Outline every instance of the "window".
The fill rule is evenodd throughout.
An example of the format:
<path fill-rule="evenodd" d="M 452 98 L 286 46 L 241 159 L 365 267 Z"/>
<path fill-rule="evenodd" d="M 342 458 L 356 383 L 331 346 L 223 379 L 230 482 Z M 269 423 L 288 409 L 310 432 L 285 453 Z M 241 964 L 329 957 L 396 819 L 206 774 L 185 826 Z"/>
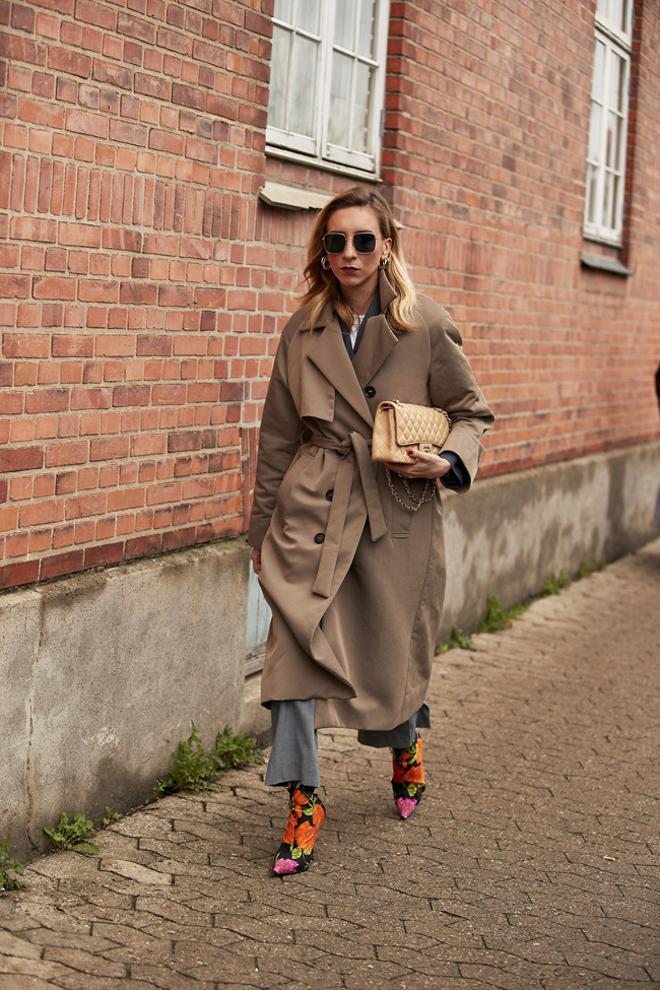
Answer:
<path fill-rule="evenodd" d="M 585 235 L 617 245 L 621 244 L 622 226 L 631 41 L 632 0 L 597 0 L 595 45 L 591 100 L 591 113 L 586 180 Z"/>
<path fill-rule="evenodd" d="M 271 150 L 295 157 L 373 174 L 377 173 L 383 106 L 384 74 L 389 0 L 276 0 L 273 21 L 273 43 L 267 135 L 267 144 Z"/>

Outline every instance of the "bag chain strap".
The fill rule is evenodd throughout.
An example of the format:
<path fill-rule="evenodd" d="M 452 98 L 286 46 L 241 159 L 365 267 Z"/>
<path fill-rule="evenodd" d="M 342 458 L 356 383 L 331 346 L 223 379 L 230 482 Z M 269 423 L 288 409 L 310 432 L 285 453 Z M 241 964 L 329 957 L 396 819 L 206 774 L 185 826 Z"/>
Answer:
<path fill-rule="evenodd" d="M 389 487 L 392 494 L 396 501 L 406 510 L 410 512 L 415 512 L 419 510 L 423 504 L 430 501 L 434 497 L 435 487 L 435 482 L 431 479 L 425 479 L 425 484 L 421 496 L 416 496 L 411 492 L 410 487 L 406 478 L 401 477 L 406 494 L 413 504 L 409 505 L 402 500 L 396 491 L 392 480 L 390 468 L 385 465 L 385 471 Z M 429 492 L 429 485 L 432 486 Z"/>

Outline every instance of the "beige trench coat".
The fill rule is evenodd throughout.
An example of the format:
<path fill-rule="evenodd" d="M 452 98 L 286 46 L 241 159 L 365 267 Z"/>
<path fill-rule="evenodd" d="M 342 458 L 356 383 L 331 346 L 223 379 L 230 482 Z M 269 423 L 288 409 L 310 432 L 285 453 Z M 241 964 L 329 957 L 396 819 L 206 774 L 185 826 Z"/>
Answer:
<path fill-rule="evenodd" d="M 262 683 L 262 705 L 276 700 L 316 698 L 316 727 L 338 726 L 374 730 L 387 730 L 408 719 L 424 702 L 439 630 L 445 580 L 441 493 L 415 513 L 409 513 L 392 498 L 382 465 L 371 464 L 369 445 L 377 403 L 387 398 L 444 408 L 453 422 L 444 449 L 458 453 L 473 481 L 481 450 L 479 437 L 494 421 L 460 346 L 460 334 L 444 309 L 426 296 L 417 300 L 418 327 L 412 331 L 393 332 L 384 314 L 395 293 L 384 274 L 380 275 L 381 314 L 369 319 L 353 363 L 347 354 L 337 319 L 329 306 L 314 329 L 307 328 L 305 308 L 293 315 L 282 332 L 263 412 L 254 498 L 247 542 L 262 549 L 260 584 L 272 611 Z M 411 490 L 420 492 L 424 482 L 415 479 Z"/>

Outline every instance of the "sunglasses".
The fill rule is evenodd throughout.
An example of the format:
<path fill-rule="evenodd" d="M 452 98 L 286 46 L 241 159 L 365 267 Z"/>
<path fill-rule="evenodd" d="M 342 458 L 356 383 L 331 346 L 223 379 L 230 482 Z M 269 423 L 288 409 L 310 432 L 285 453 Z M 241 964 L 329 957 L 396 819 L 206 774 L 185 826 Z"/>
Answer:
<path fill-rule="evenodd" d="M 329 254 L 338 254 L 344 251 L 348 238 L 346 234 L 339 232 L 333 232 L 324 234 L 322 240 L 325 251 Z M 364 231 L 354 233 L 352 240 L 354 248 L 357 253 L 371 253 L 375 250 L 376 244 L 376 235 L 371 232 Z"/>

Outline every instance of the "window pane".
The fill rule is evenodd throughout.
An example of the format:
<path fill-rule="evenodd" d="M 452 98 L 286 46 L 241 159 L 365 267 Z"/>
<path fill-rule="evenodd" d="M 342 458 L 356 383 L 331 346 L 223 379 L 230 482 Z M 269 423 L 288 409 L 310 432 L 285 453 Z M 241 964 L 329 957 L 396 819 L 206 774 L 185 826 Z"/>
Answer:
<path fill-rule="evenodd" d="M 358 62 L 356 68 L 355 103 L 353 121 L 352 150 L 367 152 L 368 148 L 368 124 L 372 71 L 369 66 Z"/>
<path fill-rule="evenodd" d="M 610 108 L 617 108 L 619 103 L 619 95 L 621 86 L 622 66 L 622 60 L 615 52 L 611 51 L 610 54 L 609 77 L 609 95 L 608 104 Z"/>
<path fill-rule="evenodd" d="M 311 137 L 314 136 L 314 116 L 316 81 L 316 69 L 317 55 L 319 48 L 318 44 L 300 35 L 295 35 L 293 39 L 293 50 L 291 68 L 289 96 L 289 113 L 288 130 Z"/>
<path fill-rule="evenodd" d="M 605 171 L 604 176 L 603 190 L 602 211 L 603 225 L 608 226 L 612 225 L 609 223 L 612 186 L 612 176 L 610 172 Z"/>
<path fill-rule="evenodd" d="M 286 129 L 286 116 L 287 80 L 290 52 L 291 32 L 274 25 L 273 30 L 273 42 L 271 68 L 268 120 L 270 125 L 279 129 Z"/>
<path fill-rule="evenodd" d="M 613 106 L 622 114 L 625 114 L 627 109 L 626 104 L 626 84 L 627 80 L 628 64 L 623 58 L 618 59 L 620 63 L 619 80 L 619 84 L 615 99 Z"/>
<path fill-rule="evenodd" d="M 604 64 L 606 51 L 605 46 L 602 42 L 597 40 L 595 45 L 592 87 L 592 97 L 602 102 L 604 98 L 603 90 L 604 82 Z"/>
<path fill-rule="evenodd" d="M 601 135 L 602 109 L 600 105 L 592 102 L 591 111 L 591 119 L 590 123 L 588 156 L 590 160 L 596 163 L 600 162 L 601 148 Z"/>
<path fill-rule="evenodd" d="M 619 135 L 621 120 L 615 113 L 608 112 L 608 125 L 606 141 L 606 165 L 610 168 L 618 168 L 616 161 L 618 151 Z"/>
<path fill-rule="evenodd" d="M 353 61 L 350 57 L 336 52 L 333 55 L 332 83 L 331 90 L 330 117 L 328 135 L 328 142 L 350 148 L 349 136 L 350 120 L 350 98 Z"/>
<path fill-rule="evenodd" d="M 319 29 L 320 9 L 320 0 L 295 0 L 295 22 L 296 27 L 314 34 L 318 34 Z"/>
<path fill-rule="evenodd" d="M 598 169 L 592 165 L 588 165 L 587 170 L 587 222 L 590 224 L 596 224 L 597 183 Z"/>
<path fill-rule="evenodd" d="M 274 17 L 277 19 L 284 21 L 288 23 L 292 23 L 292 0 L 275 0 Z"/>
<path fill-rule="evenodd" d="M 619 30 L 622 28 L 622 0 L 610 0 L 608 20 L 612 27 Z"/>
<path fill-rule="evenodd" d="M 334 44 L 353 51 L 355 19 L 355 0 L 337 0 L 335 12 L 334 40 Z"/>
<path fill-rule="evenodd" d="M 631 0 L 623 0 L 621 7 L 621 21 L 620 28 L 623 33 L 628 34 L 631 29 L 630 18 L 632 6 L 631 4 Z"/>
<path fill-rule="evenodd" d="M 615 175 L 613 178 L 611 215 L 609 221 L 609 226 L 616 229 L 618 225 L 618 216 L 617 218 L 619 193 L 621 179 Z"/>
<path fill-rule="evenodd" d="M 372 56 L 373 46 L 373 28 L 375 4 L 373 0 L 359 0 L 357 44 L 356 49 L 358 53 L 370 57 Z"/>

